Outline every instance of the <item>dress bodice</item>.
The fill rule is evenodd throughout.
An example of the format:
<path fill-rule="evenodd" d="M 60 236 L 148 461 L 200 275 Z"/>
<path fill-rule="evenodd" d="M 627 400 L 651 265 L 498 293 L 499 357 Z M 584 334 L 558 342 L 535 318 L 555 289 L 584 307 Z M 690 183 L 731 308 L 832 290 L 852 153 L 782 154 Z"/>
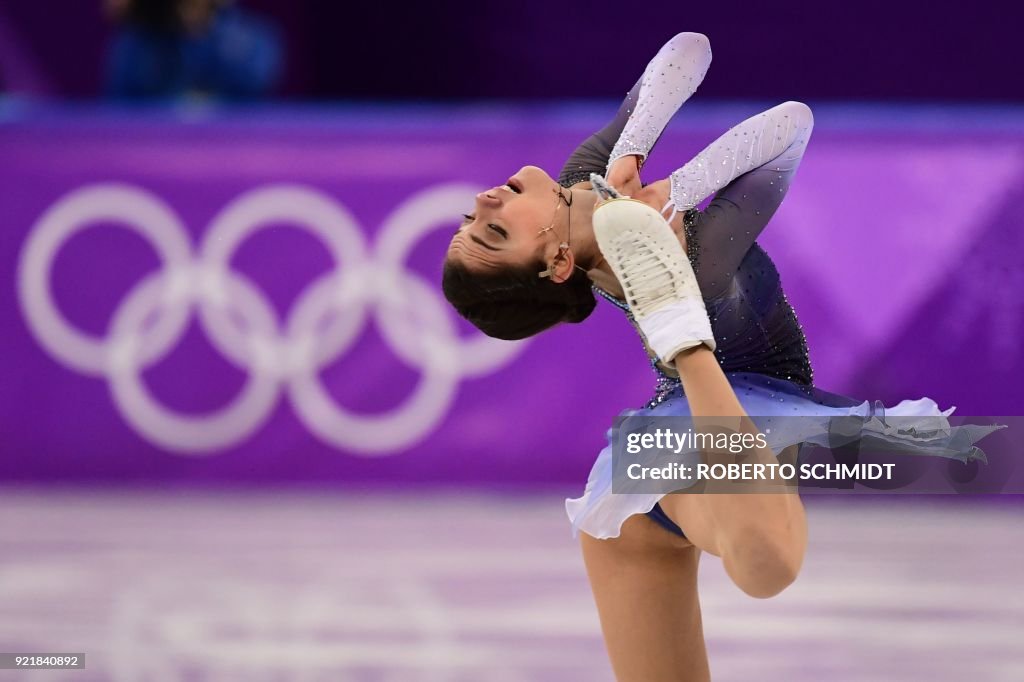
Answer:
<path fill-rule="evenodd" d="M 767 253 L 756 242 L 747 252 L 731 280 L 721 293 L 705 300 L 716 342 L 715 354 L 725 372 L 744 372 L 761 374 L 808 386 L 812 385 L 813 375 L 805 336 L 794 311 L 784 293 L 778 271 Z M 648 354 L 657 377 L 655 393 L 647 406 L 652 407 L 682 388 L 676 370 L 660 362 L 648 349 Z M 685 220 L 688 254 L 695 271 L 699 275 L 705 254 L 693 229 L 693 220 Z M 631 323 L 636 326 L 627 304 L 610 293 L 595 285 L 594 292 L 623 311 Z"/>

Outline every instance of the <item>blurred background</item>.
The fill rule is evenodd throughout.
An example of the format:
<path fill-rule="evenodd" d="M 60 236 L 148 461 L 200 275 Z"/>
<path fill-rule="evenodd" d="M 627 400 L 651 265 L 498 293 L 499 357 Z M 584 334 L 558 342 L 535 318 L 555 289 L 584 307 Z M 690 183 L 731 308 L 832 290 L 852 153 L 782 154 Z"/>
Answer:
<path fill-rule="evenodd" d="M 529 163 L 556 173 L 578 142 L 605 123 L 661 44 L 680 30 L 706 33 L 715 56 L 705 82 L 668 129 L 645 168 L 646 180 L 663 177 L 739 121 L 784 100 L 804 100 L 815 110 L 815 131 L 797 180 L 763 237 L 807 333 L 817 386 L 886 403 L 927 396 L 966 415 L 1022 415 L 1024 368 L 1024 81 L 1015 49 L 1024 9 L 984 1 L 953 9 L 916 3 L 631 4 L 340 3 L 323 0 L 3 0 L 0 4 L 0 348 L 7 359 L 0 397 L 0 651 L 86 652 L 83 672 L 0 672 L 0 680 L 611 680 L 595 611 L 561 500 L 578 496 L 614 416 L 649 399 L 655 380 L 639 342 L 618 311 L 602 303 L 589 321 L 511 345 L 482 338 L 450 313 L 438 286 L 444 246 L 474 196 Z M 1024 550 L 1019 496 L 887 496 L 808 499 L 812 546 L 800 581 L 773 601 L 746 599 L 710 557 L 703 565 L 701 595 L 713 672 L 721 680 L 1020 680 L 1024 602 L 1019 589 Z"/>

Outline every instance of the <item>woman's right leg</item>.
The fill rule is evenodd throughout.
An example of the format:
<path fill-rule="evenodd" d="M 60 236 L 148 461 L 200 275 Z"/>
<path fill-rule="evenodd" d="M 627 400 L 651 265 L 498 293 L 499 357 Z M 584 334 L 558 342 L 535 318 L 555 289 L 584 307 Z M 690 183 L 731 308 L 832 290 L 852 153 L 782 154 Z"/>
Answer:
<path fill-rule="evenodd" d="M 683 494 L 666 496 L 661 503 L 663 509 L 697 547 L 722 558 L 727 574 L 748 595 L 763 598 L 776 595 L 795 580 L 803 561 L 807 543 L 807 528 L 804 510 L 796 487 L 773 481 L 743 483 L 743 492 L 737 491 L 736 484 L 726 482 L 729 491 L 715 492 L 711 482 L 703 494 Z M 701 432 L 758 434 L 756 424 L 749 418 L 711 350 L 702 345 L 682 351 L 674 359 L 694 420 L 694 429 Z M 749 447 L 740 456 L 729 453 L 707 453 L 711 461 L 773 464 L 777 462 L 776 454 L 767 448 Z"/>
<path fill-rule="evenodd" d="M 619 682 L 699 682 L 710 679 L 703 634 L 697 587 L 697 571 L 700 552 L 692 543 L 665 530 L 644 515 L 634 515 L 625 521 L 618 538 L 599 540 L 583 533 L 581 539 L 583 554 L 612 667 Z"/>

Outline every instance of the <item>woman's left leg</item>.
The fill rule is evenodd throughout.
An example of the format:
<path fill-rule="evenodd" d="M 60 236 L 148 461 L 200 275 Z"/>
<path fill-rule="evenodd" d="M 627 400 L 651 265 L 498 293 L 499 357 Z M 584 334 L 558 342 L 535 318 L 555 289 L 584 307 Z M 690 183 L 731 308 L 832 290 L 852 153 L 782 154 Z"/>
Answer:
<path fill-rule="evenodd" d="M 645 515 L 634 515 L 625 521 L 619 537 L 602 540 L 581 533 L 582 550 L 606 645 L 618 682 L 699 682 L 710 680 L 697 589 L 697 571 L 700 552 L 692 543 L 663 529 Z"/>

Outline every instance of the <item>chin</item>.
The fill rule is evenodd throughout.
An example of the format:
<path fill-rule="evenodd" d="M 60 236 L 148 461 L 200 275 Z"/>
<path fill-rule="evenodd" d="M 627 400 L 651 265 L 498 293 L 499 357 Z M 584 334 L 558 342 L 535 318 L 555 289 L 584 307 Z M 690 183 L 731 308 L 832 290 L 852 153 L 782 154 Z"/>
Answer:
<path fill-rule="evenodd" d="M 514 177 L 522 183 L 524 190 L 535 189 L 545 189 L 557 183 L 542 168 L 535 166 L 525 166 L 518 171 Z"/>

